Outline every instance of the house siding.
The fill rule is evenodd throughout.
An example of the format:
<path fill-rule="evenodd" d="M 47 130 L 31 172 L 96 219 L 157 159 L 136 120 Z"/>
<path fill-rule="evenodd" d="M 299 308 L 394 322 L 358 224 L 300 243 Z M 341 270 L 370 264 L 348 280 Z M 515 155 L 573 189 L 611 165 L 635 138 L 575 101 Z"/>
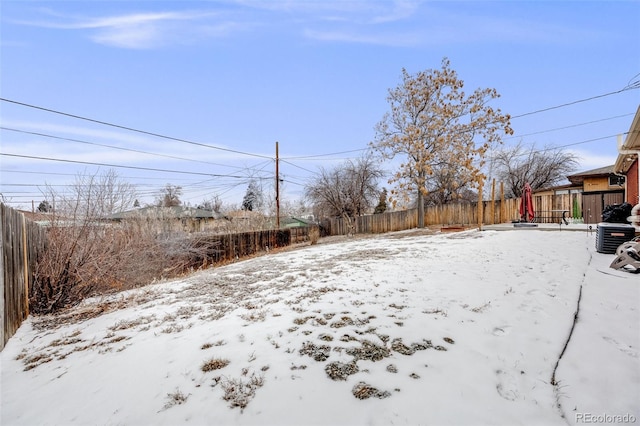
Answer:
<path fill-rule="evenodd" d="M 607 191 L 613 189 L 609 185 L 608 175 L 603 177 L 599 177 L 585 177 L 584 179 L 583 188 L 584 192 Z"/>

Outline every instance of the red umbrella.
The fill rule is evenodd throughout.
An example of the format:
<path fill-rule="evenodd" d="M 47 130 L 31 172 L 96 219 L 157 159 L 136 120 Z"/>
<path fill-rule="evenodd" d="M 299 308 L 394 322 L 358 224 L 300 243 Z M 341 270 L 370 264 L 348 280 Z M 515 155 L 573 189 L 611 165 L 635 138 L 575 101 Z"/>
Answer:
<path fill-rule="evenodd" d="M 535 216 L 534 208 L 533 204 L 532 195 L 532 190 L 529 184 L 525 182 L 524 190 L 521 199 L 520 207 L 519 212 L 522 220 L 526 222 L 532 222 Z"/>

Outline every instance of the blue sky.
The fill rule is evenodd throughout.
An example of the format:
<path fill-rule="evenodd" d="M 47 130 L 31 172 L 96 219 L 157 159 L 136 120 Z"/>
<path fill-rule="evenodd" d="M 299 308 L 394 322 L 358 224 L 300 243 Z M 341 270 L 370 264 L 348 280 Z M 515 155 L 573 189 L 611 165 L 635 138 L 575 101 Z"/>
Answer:
<path fill-rule="evenodd" d="M 137 186 L 143 202 L 151 202 L 158 190 L 168 183 L 183 186 L 183 201 L 194 205 L 217 194 L 227 205 L 240 203 L 250 179 L 258 179 L 266 192 L 273 191 L 275 144 L 278 140 L 284 202 L 295 202 L 318 167 L 328 167 L 361 154 L 375 135 L 374 127 L 388 109 L 387 91 L 399 83 L 402 67 L 411 73 L 440 67 L 443 56 L 448 58 L 469 92 L 480 87 L 495 87 L 502 97 L 492 103 L 511 116 L 515 135 L 505 140 L 505 145 L 535 143 L 537 147 L 565 147 L 580 156 L 580 171 L 613 164 L 616 157 L 616 135 L 627 132 L 640 102 L 640 89 L 623 90 L 640 79 L 640 2 L 636 1 L 399 1 L 321 0 L 133 1 L 2 1 L 0 8 L 0 80 L 1 104 L 0 191 L 11 206 L 28 208 L 42 200 L 41 189 L 45 183 L 63 189 L 79 173 L 94 173 L 114 168 L 123 179 Z M 105 125 L 71 116 L 88 118 L 122 127 Z"/>

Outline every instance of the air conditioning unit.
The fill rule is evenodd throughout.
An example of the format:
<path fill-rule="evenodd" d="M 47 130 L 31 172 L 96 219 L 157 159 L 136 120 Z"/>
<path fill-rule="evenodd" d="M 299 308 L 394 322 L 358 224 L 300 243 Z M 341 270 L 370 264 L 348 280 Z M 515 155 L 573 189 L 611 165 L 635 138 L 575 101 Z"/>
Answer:
<path fill-rule="evenodd" d="M 602 222 L 597 225 L 596 242 L 596 250 L 600 253 L 611 254 L 615 254 L 617 247 L 626 242 L 629 241 L 635 237 L 635 227 L 629 224 L 611 223 Z"/>

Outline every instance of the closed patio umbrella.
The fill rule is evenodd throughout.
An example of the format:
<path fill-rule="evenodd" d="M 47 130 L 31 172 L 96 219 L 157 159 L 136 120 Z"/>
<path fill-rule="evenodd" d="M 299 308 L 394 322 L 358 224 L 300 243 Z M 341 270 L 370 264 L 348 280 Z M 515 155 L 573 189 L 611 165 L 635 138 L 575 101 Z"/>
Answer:
<path fill-rule="evenodd" d="M 520 213 L 521 221 L 527 222 L 531 222 L 534 220 L 535 214 L 532 197 L 532 190 L 529 183 L 525 183 L 523 193 L 521 199 L 520 207 L 519 211 Z"/>

